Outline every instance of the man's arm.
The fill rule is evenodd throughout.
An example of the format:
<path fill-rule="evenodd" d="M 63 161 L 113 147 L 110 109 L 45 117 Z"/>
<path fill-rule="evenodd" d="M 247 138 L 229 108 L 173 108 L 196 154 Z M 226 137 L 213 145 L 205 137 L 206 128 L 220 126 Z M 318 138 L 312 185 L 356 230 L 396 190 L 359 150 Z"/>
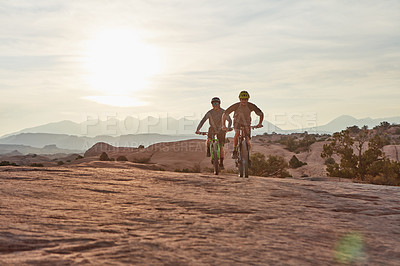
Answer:
<path fill-rule="evenodd" d="M 250 109 L 256 113 L 259 117 L 259 122 L 257 126 L 255 127 L 260 127 L 264 126 L 262 124 L 264 119 L 264 115 L 260 108 L 258 108 L 255 104 L 251 103 L 249 103 L 250 105 Z"/>
<path fill-rule="evenodd" d="M 196 131 L 196 133 L 198 133 L 204 124 L 207 120 L 208 118 L 209 120 L 210 111 L 208 111 L 204 116 L 201 121 L 200 121 Z"/>
<path fill-rule="evenodd" d="M 226 129 L 225 121 L 228 119 L 229 125 L 230 128 L 232 124 L 232 120 L 230 118 L 229 114 L 235 110 L 236 110 L 238 103 L 236 103 L 232 105 L 227 109 L 225 110 L 222 116 L 221 123 L 222 121 L 222 129 Z"/>
<path fill-rule="evenodd" d="M 257 126 L 258 127 L 262 127 L 263 125 L 262 124 L 264 119 L 264 115 L 262 111 L 261 114 L 259 116 L 259 122 Z"/>
<path fill-rule="evenodd" d="M 228 124 L 228 128 L 231 128 L 232 126 L 232 120 L 230 116 L 230 115 L 227 116 Z"/>

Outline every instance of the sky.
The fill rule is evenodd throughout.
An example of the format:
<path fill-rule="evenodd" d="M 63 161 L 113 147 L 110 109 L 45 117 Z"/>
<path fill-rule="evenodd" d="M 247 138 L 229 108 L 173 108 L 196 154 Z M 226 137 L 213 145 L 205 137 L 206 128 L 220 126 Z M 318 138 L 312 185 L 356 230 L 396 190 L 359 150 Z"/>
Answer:
<path fill-rule="evenodd" d="M 236 102 L 240 91 L 247 90 L 250 94 L 250 100 L 263 110 L 266 119 L 284 129 L 298 128 L 325 124 L 343 114 L 361 118 L 370 117 L 374 118 L 398 116 L 400 109 L 400 0 L 329 1 L 249 0 L 245 1 L 231 0 L 164 1 L 156 0 L 72 0 L 68 1 L 48 0 L 1 0 L 0 6 L 0 136 L 25 128 L 63 120 L 82 122 L 89 117 L 104 119 L 115 117 L 122 119 L 127 116 L 143 117 L 148 115 L 196 118 L 200 118 L 211 108 L 210 99 L 215 96 L 221 97 L 223 109 Z"/>

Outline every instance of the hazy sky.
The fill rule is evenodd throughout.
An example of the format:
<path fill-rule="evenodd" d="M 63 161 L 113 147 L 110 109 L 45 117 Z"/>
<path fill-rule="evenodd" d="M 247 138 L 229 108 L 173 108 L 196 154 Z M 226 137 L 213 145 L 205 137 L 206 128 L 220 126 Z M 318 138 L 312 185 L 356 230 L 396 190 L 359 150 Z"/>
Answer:
<path fill-rule="evenodd" d="M 245 1 L 229 0 L 196 1 L 81 0 L 60 1 L 54 0 L 1 0 L 0 8 L 0 135 L 24 128 L 61 120 L 83 121 L 88 115 L 103 118 L 114 115 L 123 119 L 126 115 L 143 116 L 148 114 L 179 117 L 201 117 L 210 107 L 210 98 L 220 96 L 225 108 L 236 101 L 240 90 L 247 89 L 253 102 L 263 110 L 267 119 L 283 128 L 302 127 L 313 119 L 319 126 L 345 113 L 360 118 L 368 117 L 376 118 L 400 115 L 400 1 L 349 0 L 321 1 L 249 0 Z M 293 118 L 302 121 L 293 123 Z"/>

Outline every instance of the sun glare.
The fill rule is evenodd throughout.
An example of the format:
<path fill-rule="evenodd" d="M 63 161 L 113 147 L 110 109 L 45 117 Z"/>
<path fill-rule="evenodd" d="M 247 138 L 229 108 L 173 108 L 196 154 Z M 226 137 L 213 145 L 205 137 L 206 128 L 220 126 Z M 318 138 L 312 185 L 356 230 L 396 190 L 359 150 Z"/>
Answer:
<path fill-rule="evenodd" d="M 88 81 L 92 89 L 93 89 L 102 96 L 91 96 L 87 98 L 103 104 L 108 104 L 107 98 L 109 95 L 109 105 L 125 106 L 129 103 L 136 105 L 141 102 L 132 98 L 120 104 L 119 105 L 117 99 L 123 99 L 120 97 L 135 97 L 135 92 L 145 89 L 148 84 L 151 77 L 157 74 L 161 70 L 160 57 L 158 51 L 155 47 L 143 42 L 135 32 L 131 30 L 121 29 L 114 29 L 101 32 L 92 40 L 88 44 L 85 63 L 85 67 L 88 73 Z"/>

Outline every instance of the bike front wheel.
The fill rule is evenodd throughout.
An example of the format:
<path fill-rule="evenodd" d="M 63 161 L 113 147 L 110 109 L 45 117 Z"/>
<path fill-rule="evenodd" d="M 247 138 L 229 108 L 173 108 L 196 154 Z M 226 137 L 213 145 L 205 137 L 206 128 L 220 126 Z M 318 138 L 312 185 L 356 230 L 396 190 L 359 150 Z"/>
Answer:
<path fill-rule="evenodd" d="M 219 173 L 219 169 L 220 171 L 219 167 L 218 152 L 215 146 L 213 149 L 213 160 L 214 172 L 217 176 Z"/>
<path fill-rule="evenodd" d="M 239 170 L 240 177 L 244 177 L 243 176 L 247 178 L 249 177 L 249 155 L 248 142 L 245 140 L 241 146 L 240 155 Z"/>

